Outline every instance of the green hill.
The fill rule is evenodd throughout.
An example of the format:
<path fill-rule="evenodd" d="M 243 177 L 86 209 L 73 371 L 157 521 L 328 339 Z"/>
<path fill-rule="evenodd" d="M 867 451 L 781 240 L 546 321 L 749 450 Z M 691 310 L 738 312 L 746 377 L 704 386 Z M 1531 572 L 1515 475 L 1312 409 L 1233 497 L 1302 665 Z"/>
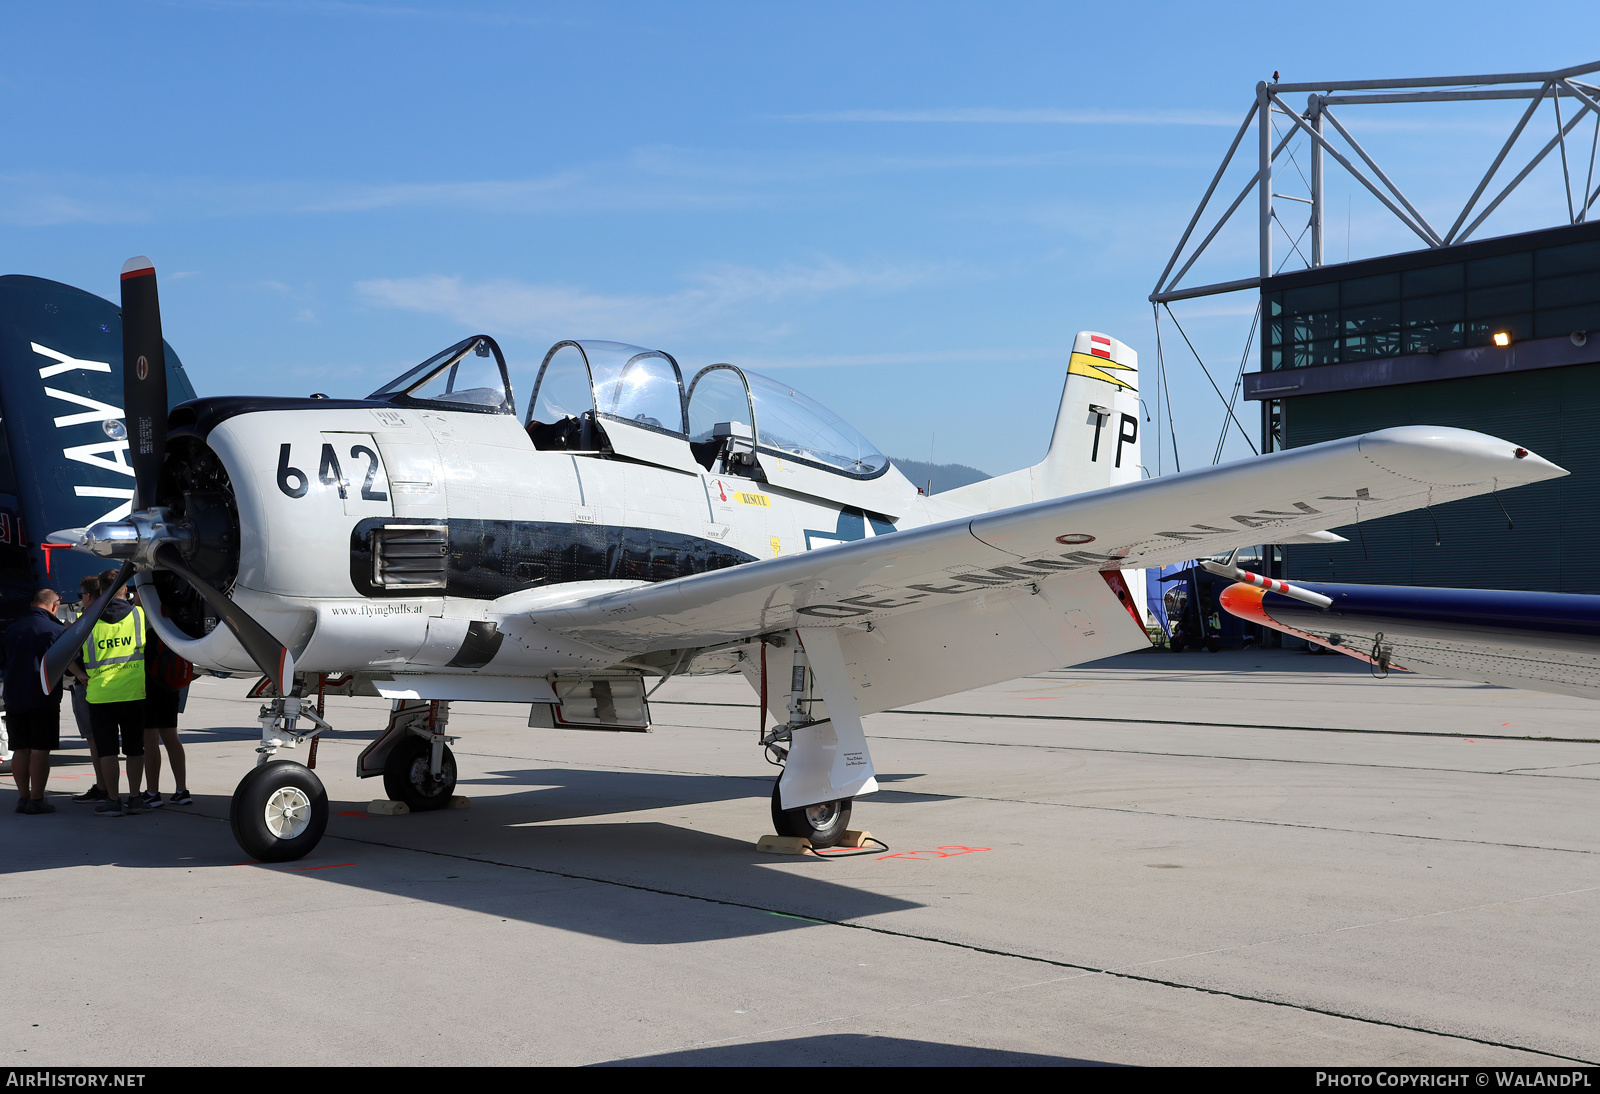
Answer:
<path fill-rule="evenodd" d="M 923 461 L 890 457 L 892 463 L 912 482 L 920 488 L 931 493 L 938 493 L 961 486 L 985 480 L 993 476 L 978 469 L 963 464 L 934 464 Z M 928 487 L 931 479 L 931 492 Z"/>

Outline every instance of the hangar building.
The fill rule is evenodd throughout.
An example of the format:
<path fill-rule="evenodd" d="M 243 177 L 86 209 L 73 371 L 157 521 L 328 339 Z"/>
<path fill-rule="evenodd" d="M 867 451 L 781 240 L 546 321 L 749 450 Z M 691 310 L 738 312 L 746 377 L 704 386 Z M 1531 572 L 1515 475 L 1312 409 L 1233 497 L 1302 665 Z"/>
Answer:
<path fill-rule="evenodd" d="M 1600 222 L 1583 224 L 1297 271 L 1262 281 L 1262 370 L 1244 375 L 1244 396 L 1263 403 L 1262 449 L 1292 448 L 1396 425 L 1431 424 L 1468 428 L 1513 440 L 1566 468 L 1572 475 L 1505 495 L 1463 500 L 1436 511 L 1396 515 L 1359 527 L 1350 545 L 1291 545 L 1284 549 L 1286 573 L 1307 580 L 1600 593 Z"/>
<path fill-rule="evenodd" d="M 1227 421 L 1261 451 L 1293 448 L 1397 425 L 1430 424 L 1474 429 L 1522 444 L 1570 471 L 1568 478 L 1340 529 L 1348 545 L 1263 545 L 1259 567 L 1273 576 L 1340 582 L 1600 593 L 1600 224 L 1589 219 L 1599 206 L 1600 62 L 1545 72 L 1302 83 L 1260 82 L 1252 105 L 1149 297 L 1156 311 L 1158 361 L 1162 323 L 1183 327 L 1172 303 L 1219 294 L 1253 292 L 1259 296 L 1259 372 L 1243 371 L 1253 354 L 1247 343 L 1233 390 L 1262 409 L 1259 436 L 1252 436 L 1230 403 Z M 1405 104 L 1490 102 L 1513 106 L 1520 117 L 1501 145 L 1482 149 L 1487 169 L 1451 224 L 1432 224 L 1341 120 Z M 1324 172 L 1337 166 L 1351 191 L 1371 194 L 1420 244 L 1419 249 L 1338 263 L 1328 263 L 1323 240 L 1329 195 Z M 1256 275 L 1189 287 L 1182 282 L 1237 210 L 1253 206 L 1260 252 Z M 1480 228 L 1531 175 L 1541 184 L 1528 197 L 1548 208 L 1550 228 L 1484 238 Z M 1228 206 L 1221 185 L 1252 144 L 1255 170 Z M 1529 200 L 1521 201 L 1518 228 L 1528 225 Z M 1221 396 L 1227 378 L 1210 376 Z"/>

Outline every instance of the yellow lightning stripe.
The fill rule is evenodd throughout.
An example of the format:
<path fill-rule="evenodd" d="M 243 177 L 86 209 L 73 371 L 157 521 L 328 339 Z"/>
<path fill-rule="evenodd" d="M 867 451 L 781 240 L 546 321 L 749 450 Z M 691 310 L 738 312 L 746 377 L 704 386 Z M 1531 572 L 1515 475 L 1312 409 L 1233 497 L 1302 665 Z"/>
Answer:
<path fill-rule="evenodd" d="M 1136 374 L 1136 369 L 1104 358 L 1078 352 L 1073 352 L 1070 357 L 1068 372 L 1104 381 L 1118 387 L 1137 390 L 1134 384 L 1118 376 L 1111 372 L 1128 372 Z"/>

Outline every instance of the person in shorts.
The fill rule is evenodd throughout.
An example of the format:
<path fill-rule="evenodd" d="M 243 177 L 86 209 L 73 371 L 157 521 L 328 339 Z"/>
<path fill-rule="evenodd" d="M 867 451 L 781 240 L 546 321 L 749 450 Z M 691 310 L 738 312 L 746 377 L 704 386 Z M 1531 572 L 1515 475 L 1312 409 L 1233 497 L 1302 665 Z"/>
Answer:
<path fill-rule="evenodd" d="M 179 656 L 163 642 L 152 628 L 147 636 L 145 691 L 145 752 L 144 773 L 146 789 L 142 796 L 143 803 L 153 809 L 165 805 L 158 790 L 162 763 L 161 748 L 165 746 L 176 789 L 169 799 L 172 804 L 192 804 L 193 798 L 187 788 L 186 755 L 177 730 L 183 691 L 194 677 L 192 664 Z M 135 590 L 134 603 L 141 603 Z"/>
<path fill-rule="evenodd" d="M 87 693 L 91 724 L 100 756 L 100 783 L 108 797 L 96 807 L 95 816 L 119 817 L 127 813 L 148 813 L 140 794 L 143 769 L 146 625 L 143 611 L 124 598 L 114 575 L 102 585 L 115 590 L 81 651 L 81 666 L 88 678 Z M 130 793 L 126 808 L 120 800 L 119 744 L 126 761 Z"/>
<path fill-rule="evenodd" d="M 0 636 L 4 657 L 4 697 L 8 732 L 14 753 L 12 759 L 13 775 L 20 795 L 16 811 L 28 816 L 55 812 L 54 807 L 45 799 L 51 752 L 59 748 L 59 728 L 62 691 L 59 683 L 47 693 L 41 684 L 40 661 L 64 629 L 55 613 L 61 597 L 48 587 L 34 594 L 28 612 Z"/>

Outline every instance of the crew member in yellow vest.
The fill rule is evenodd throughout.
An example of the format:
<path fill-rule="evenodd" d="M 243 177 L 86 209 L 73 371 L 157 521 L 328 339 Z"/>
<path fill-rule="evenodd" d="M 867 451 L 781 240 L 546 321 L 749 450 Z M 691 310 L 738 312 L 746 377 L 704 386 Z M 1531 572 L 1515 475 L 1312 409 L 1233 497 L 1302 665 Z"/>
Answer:
<path fill-rule="evenodd" d="M 143 611 L 126 599 L 126 588 L 117 590 L 81 650 L 81 664 L 88 677 L 86 693 L 92 730 L 99 754 L 99 778 L 107 799 L 95 809 L 97 817 L 149 812 L 140 799 L 144 757 L 144 722 L 146 623 Z M 126 807 L 120 800 L 119 744 L 126 761 L 130 793 Z M 115 575 L 103 584 L 108 588 L 115 582 Z"/>

